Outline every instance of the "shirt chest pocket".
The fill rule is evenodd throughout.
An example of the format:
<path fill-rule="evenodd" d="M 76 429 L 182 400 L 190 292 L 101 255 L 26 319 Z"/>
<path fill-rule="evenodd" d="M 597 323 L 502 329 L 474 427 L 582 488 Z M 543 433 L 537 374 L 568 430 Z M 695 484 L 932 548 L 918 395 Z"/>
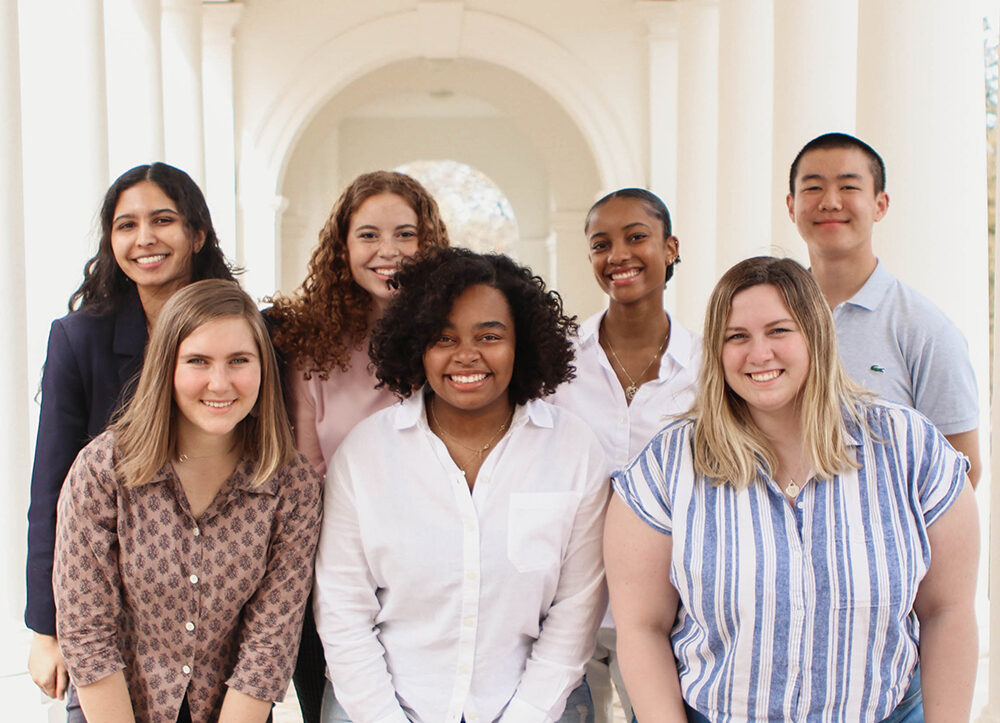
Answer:
<path fill-rule="evenodd" d="M 917 587 L 926 570 L 923 559 L 904 543 L 903 532 L 884 531 L 880 534 L 864 533 L 854 535 L 842 534 L 834 539 L 836 565 L 830 577 L 832 606 L 838 609 L 894 607 L 906 614 L 912 606 Z"/>
<path fill-rule="evenodd" d="M 579 499 L 577 494 L 570 492 L 547 493 L 516 493 L 510 494 L 507 531 L 507 548 L 508 558 L 518 572 L 533 572 L 559 567 L 564 549 L 570 534 Z"/>

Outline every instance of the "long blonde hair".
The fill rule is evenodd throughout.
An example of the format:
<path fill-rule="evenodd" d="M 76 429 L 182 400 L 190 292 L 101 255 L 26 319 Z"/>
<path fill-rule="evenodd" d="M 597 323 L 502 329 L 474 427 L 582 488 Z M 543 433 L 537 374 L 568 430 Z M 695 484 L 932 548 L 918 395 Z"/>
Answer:
<path fill-rule="evenodd" d="M 168 460 L 176 454 L 176 406 L 174 402 L 174 379 L 180 343 L 205 323 L 222 318 L 240 318 L 246 321 L 258 348 L 261 368 L 260 386 L 257 401 L 251 413 L 238 423 L 236 431 L 242 454 L 251 457 L 255 463 L 250 485 L 257 486 L 274 476 L 296 453 L 281 391 L 278 366 L 265 324 L 254 302 L 235 282 L 220 280 L 204 280 L 191 284 L 176 292 L 163 307 L 152 331 L 136 392 L 132 400 L 112 425 L 118 452 L 117 471 L 124 477 L 126 486 L 133 487 L 147 483 Z"/>
<path fill-rule="evenodd" d="M 858 466 L 848 446 L 844 417 L 845 412 L 855 423 L 863 424 L 862 410 L 867 394 L 849 379 L 840 364 L 832 315 L 817 283 L 809 272 L 792 259 L 761 256 L 741 261 L 726 272 L 716 285 L 710 299 L 704 327 L 704 353 L 699 392 L 695 405 L 694 462 L 696 471 L 719 482 L 743 489 L 759 476 L 761 464 L 772 473 L 777 468 L 777 460 L 766 438 L 753 421 L 746 403 L 726 384 L 722 361 L 722 350 L 733 299 L 740 291 L 762 284 L 775 287 L 806 341 L 810 363 L 801 396 L 802 424 L 805 452 L 815 474 L 822 479 Z"/>

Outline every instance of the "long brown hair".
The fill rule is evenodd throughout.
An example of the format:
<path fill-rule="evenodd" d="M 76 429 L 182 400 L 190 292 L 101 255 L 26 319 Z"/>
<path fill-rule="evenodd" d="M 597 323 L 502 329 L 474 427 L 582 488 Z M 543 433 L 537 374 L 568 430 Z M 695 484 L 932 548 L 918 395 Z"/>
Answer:
<path fill-rule="evenodd" d="M 739 292 L 761 284 L 774 285 L 805 340 L 809 355 L 809 369 L 802 392 L 802 432 L 809 461 L 816 475 L 826 479 L 857 465 L 848 448 L 843 416 L 846 412 L 857 424 L 864 424 L 860 410 L 866 398 L 864 391 L 850 380 L 840 363 L 832 314 L 815 280 L 809 272 L 792 259 L 763 256 L 742 260 L 726 272 L 715 286 L 710 299 L 704 327 L 704 352 L 698 396 L 695 404 L 694 461 L 696 471 L 721 482 L 743 489 L 757 477 L 761 460 L 774 472 L 777 461 L 766 438 L 753 421 L 745 401 L 734 392 L 725 381 L 722 359 L 722 351 L 733 299 Z"/>
<path fill-rule="evenodd" d="M 176 406 L 174 402 L 174 380 L 178 350 L 182 341 L 204 324 L 222 318 L 241 318 L 247 322 L 258 348 L 261 366 L 261 379 L 257 401 L 252 412 L 237 424 L 237 435 L 243 455 L 254 459 L 252 485 L 256 486 L 271 478 L 297 454 L 284 405 L 277 362 L 264 321 L 253 300 L 234 282 L 222 280 L 203 280 L 189 285 L 174 293 L 163 308 L 152 331 L 136 392 L 132 400 L 112 425 L 119 455 L 117 470 L 129 488 L 147 483 L 170 458 L 176 455 Z"/>
<path fill-rule="evenodd" d="M 112 311 L 135 287 L 135 283 L 121 270 L 114 256 L 111 241 L 112 222 L 118 201 L 123 192 L 143 181 L 155 183 L 177 206 L 189 235 L 193 238 L 203 231 L 206 236 L 201 248 L 191 256 L 191 281 L 206 279 L 220 279 L 233 280 L 233 274 L 241 270 L 228 263 L 222 252 L 204 195 L 187 173 L 163 162 L 133 167 L 117 178 L 106 192 L 100 212 L 100 236 L 97 253 L 84 265 L 84 282 L 70 297 L 69 311 L 79 308 L 91 308 L 99 312 Z"/>
<path fill-rule="evenodd" d="M 395 172 L 379 171 L 360 175 L 347 187 L 334 206 L 319 236 L 319 242 L 311 258 L 305 280 L 290 298 L 276 293 L 269 313 L 275 323 L 272 335 L 275 346 L 308 378 L 315 372 L 324 380 L 335 365 L 345 372 L 349 364 L 351 347 L 361 343 L 368 331 L 372 301 L 370 295 L 354 281 L 350 268 L 347 241 L 352 216 L 366 199 L 382 193 L 392 193 L 404 199 L 417 215 L 418 248 L 449 245 L 448 235 L 434 199 L 419 182 L 407 175 Z"/>

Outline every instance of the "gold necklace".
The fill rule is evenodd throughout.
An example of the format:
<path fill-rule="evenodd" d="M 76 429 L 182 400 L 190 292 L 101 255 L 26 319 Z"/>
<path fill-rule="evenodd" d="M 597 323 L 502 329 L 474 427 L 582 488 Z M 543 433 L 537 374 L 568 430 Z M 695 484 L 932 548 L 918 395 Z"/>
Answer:
<path fill-rule="evenodd" d="M 625 389 L 625 393 L 628 403 L 632 401 L 636 395 L 641 381 L 637 383 L 624 366 L 614 349 L 609 338 L 605 338 L 605 343 L 615 362 L 628 379 L 630 383 Z M 662 353 L 666 346 L 670 336 L 670 327 L 668 321 L 668 328 L 665 336 L 660 346 L 639 375 L 639 379 L 641 380 L 658 356 Z"/>
<path fill-rule="evenodd" d="M 513 416 L 513 410 L 508 418 L 500 425 L 495 433 L 486 443 L 481 446 L 470 447 L 448 432 L 439 421 L 436 416 L 434 409 L 435 405 L 433 398 L 428 405 L 431 417 L 435 425 L 442 434 L 458 446 L 476 455 L 478 463 L 481 463 L 483 456 L 491 447 L 503 434 L 512 420 Z M 466 472 L 465 468 L 460 466 L 463 472 Z"/>

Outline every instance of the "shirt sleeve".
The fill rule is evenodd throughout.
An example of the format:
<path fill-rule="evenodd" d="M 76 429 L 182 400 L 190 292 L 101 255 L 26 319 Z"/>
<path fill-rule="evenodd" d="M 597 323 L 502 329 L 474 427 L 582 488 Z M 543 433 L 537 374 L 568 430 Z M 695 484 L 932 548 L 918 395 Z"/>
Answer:
<path fill-rule="evenodd" d="M 113 471 L 112 445 L 106 433 L 84 448 L 73 464 L 59 499 L 54 571 L 53 577 L 57 612 L 57 630 L 60 647 L 73 682 L 79 686 L 94 683 L 126 667 L 118 647 L 117 623 L 121 607 L 121 582 L 118 563 L 117 498 L 120 487 Z"/>
<path fill-rule="evenodd" d="M 670 433 L 671 427 L 657 434 L 628 466 L 625 470 L 615 472 L 612 476 L 614 490 L 642 521 L 659 532 L 672 535 L 672 509 L 667 491 L 665 466 L 668 451 L 672 449 L 679 453 L 677 446 L 684 438 L 679 432 Z"/>
<path fill-rule="evenodd" d="M 408 719 L 397 699 L 375 622 L 380 606 L 376 593 L 377 586 L 366 559 L 361 536 L 356 498 L 346 446 L 334 455 L 326 484 L 323 525 L 315 565 L 314 609 L 317 631 L 324 647 L 328 671 L 338 701 L 354 722 L 406 723 Z"/>
<path fill-rule="evenodd" d="M 604 518 L 610 491 L 607 473 L 608 465 L 597 439 L 587 429 L 589 445 L 580 445 L 589 450 L 572 474 L 579 475 L 585 482 L 561 565 L 556 593 L 542 623 L 514 695 L 500 718 L 504 723 L 556 721 L 563 712 L 568 696 L 579 683 L 587 661 L 593 653 L 598 628 L 607 607 L 607 588 L 605 583 L 602 546 Z"/>
<path fill-rule="evenodd" d="M 61 488 L 76 455 L 86 443 L 88 435 L 88 406 L 83 381 L 70 342 L 62 325 L 58 319 L 51 325 L 46 360 L 41 383 L 42 395 L 32 474 L 28 517 L 27 596 L 25 619 L 27 627 L 41 634 L 56 635 L 56 610 L 53 595 L 53 561 L 56 533 L 56 511 Z"/>
<path fill-rule="evenodd" d="M 275 530 L 268 551 L 267 569 L 259 586 L 244 608 L 240 633 L 239 654 L 234 672 L 227 682 L 228 686 L 257 699 L 276 701 L 282 700 L 293 670 L 300 640 L 303 616 L 312 584 L 312 567 L 322 514 L 321 481 L 300 456 L 281 472 L 279 518 L 273 525 Z M 263 525 L 271 520 L 258 520 Z"/>
<path fill-rule="evenodd" d="M 966 340 L 956 326 L 942 314 L 939 325 L 929 330 L 925 330 L 919 350 L 909 355 L 914 407 L 929 419 L 943 434 L 948 435 L 970 431 L 978 427 L 978 391 Z"/>
<path fill-rule="evenodd" d="M 316 407 L 309 381 L 304 379 L 302 371 L 293 365 L 289 365 L 289 376 L 286 380 L 287 384 L 287 401 L 297 449 L 305 456 L 307 460 L 321 477 L 326 474 L 326 463 L 320 443 L 316 422 Z"/>
<path fill-rule="evenodd" d="M 929 420 L 918 414 L 905 410 L 909 425 L 908 433 L 905 438 L 913 453 L 913 465 L 911 469 L 911 483 L 916 489 L 926 525 L 930 526 L 952 506 L 966 481 L 969 461 L 953 448 Z"/>

